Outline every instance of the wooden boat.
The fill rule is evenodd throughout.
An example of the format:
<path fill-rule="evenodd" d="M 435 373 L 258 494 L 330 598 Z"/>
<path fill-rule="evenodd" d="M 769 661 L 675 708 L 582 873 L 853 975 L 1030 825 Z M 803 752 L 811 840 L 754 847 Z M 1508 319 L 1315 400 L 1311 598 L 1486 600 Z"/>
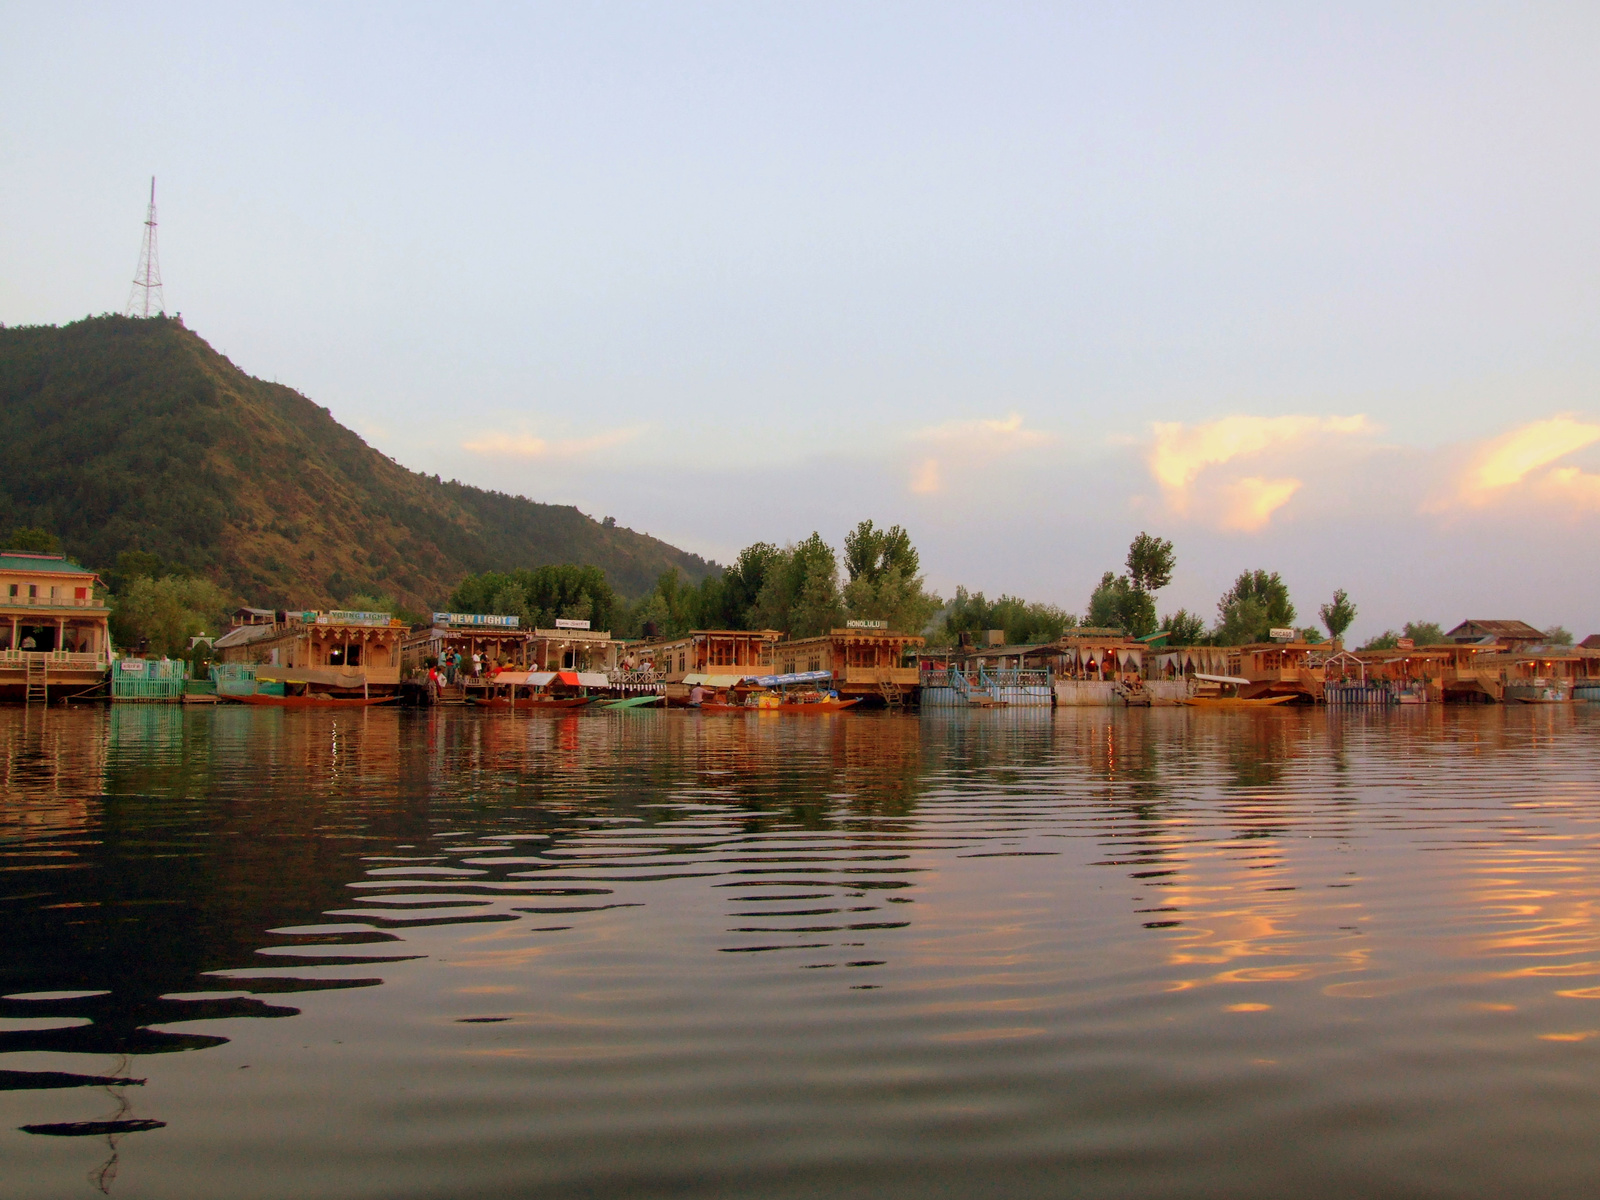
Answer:
<path fill-rule="evenodd" d="M 650 694 L 606 701 L 601 701 L 601 707 L 608 709 L 632 709 L 648 707 L 664 701 L 665 697 L 659 694 Z"/>
<path fill-rule="evenodd" d="M 1212 708 L 1254 708 L 1271 707 L 1289 703 L 1298 698 L 1293 695 L 1284 695 L 1247 699 L 1234 696 L 1208 697 L 1191 696 L 1183 698 L 1181 703 L 1188 706 Z"/>
<path fill-rule="evenodd" d="M 514 708 L 520 710 L 569 710 L 586 706 L 593 702 L 593 698 L 587 696 L 565 697 L 522 696 L 518 697 L 491 696 L 489 697 L 469 697 L 469 702 L 475 706 L 495 708 Z"/>
<path fill-rule="evenodd" d="M 820 713 L 841 711 L 860 703 L 860 697 L 846 699 L 830 699 L 807 702 L 781 702 L 777 704 L 754 705 L 705 702 L 699 706 L 702 711 L 736 713 L 797 712 Z"/>
<path fill-rule="evenodd" d="M 258 706 L 286 708 L 337 708 L 374 706 L 396 700 L 397 696 L 389 695 L 374 697 L 335 697 L 325 693 L 288 696 L 252 693 L 248 694 L 232 694 L 225 696 L 227 700 Z"/>

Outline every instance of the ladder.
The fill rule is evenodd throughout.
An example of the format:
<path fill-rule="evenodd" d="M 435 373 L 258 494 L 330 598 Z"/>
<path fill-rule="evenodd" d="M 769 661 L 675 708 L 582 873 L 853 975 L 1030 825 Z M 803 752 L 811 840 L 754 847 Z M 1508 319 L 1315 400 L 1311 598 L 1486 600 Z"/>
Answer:
<path fill-rule="evenodd" d="M 47 670 L 43 655 L 26 655 L 25 660 L 25 702 L 30 705 L 35 702 L 47 703 Z"/>
<path fill-rule="evenodd" d="M 899 710 L 904 706 L 905 698 L 903 689 L 891 679 L 888 673 L 881 673 L 877 679 L 879 690 L 887 707 L 892 710 Z"/>

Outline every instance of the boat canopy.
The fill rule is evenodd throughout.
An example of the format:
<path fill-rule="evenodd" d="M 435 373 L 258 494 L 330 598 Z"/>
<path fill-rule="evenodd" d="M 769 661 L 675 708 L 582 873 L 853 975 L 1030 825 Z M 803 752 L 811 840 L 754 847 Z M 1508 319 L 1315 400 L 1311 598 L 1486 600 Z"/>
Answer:
<path fill-rule="evenodd" d="M 740 675 L 716 675 L 701 673 L 691 673 L 684 676 L 682 682 L 688 686 L 703 686 L 713 688 L 729 688 L 737 686 L 746 679 L 751 677 Z"/>
<path fill-rule="evenodd" d="M 497 685 L 501 684 L 512 685 L 524 685 L 530 682 L 530 672 L 524 671 L 501 671 L 490 676 L 490 682 Z"/>
<path fill-rule="evenodd" d="M 1241 686 L 1249 684 L 1253 681 L 1244 678 L 1196 673 L 1193 678 L 1203 682 Z"/>
<path fill-rule="evenodd" d="M 610 680 L 603 672 L 578 672 L 576 676 L 578 682 L 581 686 L 602 688 L 610 686 Z"/>
<path fill-rule="evenodd" d="M 544 687 L 557 678 L 557 672 L 528 672 L 524 682 L 534 687 Z"/>
<path fill-rule="evenodd" d="M 834 677 L 832 671 L 809 671 L 769 676 L 751 677 L 758 686 L 768 688 L 831 681 Z"/>

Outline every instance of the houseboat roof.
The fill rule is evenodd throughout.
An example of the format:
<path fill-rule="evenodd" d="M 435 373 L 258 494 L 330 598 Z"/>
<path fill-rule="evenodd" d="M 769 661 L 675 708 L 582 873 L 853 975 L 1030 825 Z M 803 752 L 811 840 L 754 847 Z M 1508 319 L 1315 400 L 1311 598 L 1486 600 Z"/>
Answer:
<path fill-rule="evenodd" d="M 212 641 L 213 650 L 225 649 L 279 636 L 281 632 L 275 625 L 246 625 L 233 630 Z"/>
<path fill-rule="evenodd" d="M 20 551 L 0 551 L 0 571 L 7 571 L 83 576 L 98 579 L 97 574 L 62 556 Z"/>
<path fill-rule="evenodd" d="M 1518 640 L 1542 640 L 1545 636 L 1543 632 L 1523 621 L 1506 619 L 1467 619 L 1444 635 L 1450 639 L 1464 641 L 1479 640 L 1486 636 Z"/>
<path fill-rule="evenodd" d="M 1591 634 L 1578 643 L 1579 648 L 1587 649 L 1600 650 L 1600 634 Z"/>

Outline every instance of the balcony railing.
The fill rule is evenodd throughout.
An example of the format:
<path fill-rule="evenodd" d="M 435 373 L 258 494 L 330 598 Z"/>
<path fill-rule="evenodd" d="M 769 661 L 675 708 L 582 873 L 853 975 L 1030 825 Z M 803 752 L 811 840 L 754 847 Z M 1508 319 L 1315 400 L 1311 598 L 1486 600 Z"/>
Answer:
<path fill-rule="evenodd" d="M 23 670 L 30 661 L 42 661 L 48 668 L 82 670 L 103 669 L 107 664 L 107 659 L 103 654 L 60 651 L 42 651 L 0 650 L 0 669 Z"/>
<path fill-rule="evenodd" d="M 57 596 L 0 595 L 0 606 L 13 606 L 47 608 L 96 608 L 103 609 L 108 606 L 91 596 L 84 598 Z"/>

